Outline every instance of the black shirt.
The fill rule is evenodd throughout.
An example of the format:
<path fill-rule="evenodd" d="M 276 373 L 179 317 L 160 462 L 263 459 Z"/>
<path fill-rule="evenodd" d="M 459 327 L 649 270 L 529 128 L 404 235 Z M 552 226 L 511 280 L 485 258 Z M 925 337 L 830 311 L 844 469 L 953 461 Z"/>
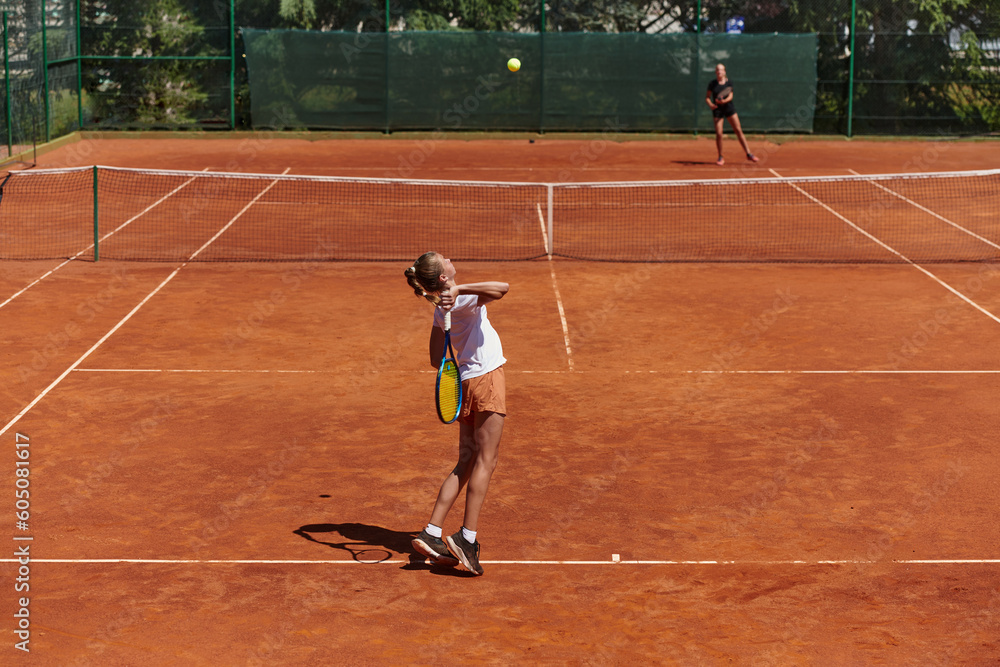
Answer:
<path fill-rule="evenodd" d="M 727 79 L 724 84 L 720 84 L 716 79 L 712 79 L 708 85 L 707 91 L 711 93 L 713 104 L 715 100 L 717 91 L 718 91 L 725 86 L 729 86 L 735 89 L 735 87 L 731 79 Z M 718 106 L 718 111 L 723 113 L 734 112 L 735 108 L 732 100 L 727 103 Z"/>

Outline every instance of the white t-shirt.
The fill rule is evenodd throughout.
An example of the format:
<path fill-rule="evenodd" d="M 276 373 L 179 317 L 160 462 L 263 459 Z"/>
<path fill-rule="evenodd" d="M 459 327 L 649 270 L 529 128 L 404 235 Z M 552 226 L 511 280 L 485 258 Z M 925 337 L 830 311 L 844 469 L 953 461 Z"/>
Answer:
<path fill-rule="evenodd" d="M 484 375 L 502 366 L 506 361 L 499 336 L 489 321 L 485 305 L 479 306 L 477 295 L 458 295 L 451 311 L 451 342 L 455 352 L 461 376 L 463 380 Z M 433 324 L 443 330 L 444 326 L 444 311 L 435 307 Z"/>

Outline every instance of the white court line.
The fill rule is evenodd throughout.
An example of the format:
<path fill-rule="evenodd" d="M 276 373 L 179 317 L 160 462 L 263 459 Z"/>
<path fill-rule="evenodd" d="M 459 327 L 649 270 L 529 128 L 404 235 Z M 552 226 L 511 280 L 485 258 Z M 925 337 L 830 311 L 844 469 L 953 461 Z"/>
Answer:
<path fill-rule="evenodd" d="M 803 565 L 811 566 L 830 565 L 869 565 L 884 564 L 909 565 L 992 564 L 1000 564 L 1000 559 L 920 559 L 883 561 L 877 560 L 844 559 L 840 560 L 683 560 L 481 560 L 483 565 L 697 565 L 762 566 Z M 351 565 L 374 564 L 408 564 L 411 560 L 389 560 L 369 561 L 348 559 L 340 560 L 272 560 L 238 559 L 229 560 L 217 559 L 44 559 L 31 558 L 32 563 L 89 564 L 222 564 L 245 565 L 279 564 L 298 565 Z M 0 562 L 11 563 L 20 562 L 15 558 L 3 558 Z"/>
<path fill-rule="evenodd" d="M 235 216 L 211 239 L 194 253 L 191 257 L 178 267 L 109 331 L 67 369 L 61 374 L 0 430 L 0 435 L 6 432 L 24 416 L 81 363 L 132 317 L 147 302 L 164 287 L 191 261 L 224 231 L 227 229 L 273 186 L 277 183 L 278 179 L 275 179 Z"/>
<path fill-rule="evenodd" d="M 119 231 L 161 203 L 197 178 L 196 175 L 173 190 L 159 200 L 149 206 L 141 212 L 126 221 L 117 228 L 98 240 L 99 244 L 115 233 Z M 92 243 L 72 257 L 66 260 L 37 279 L 33 282 L 16 293 L 0 304 L 0 308 L 4 307 L 14 299 L 53 273 L 72 261 L 77 259 L 81 255 L 94 247 Z M 207 171 L 208 167 L 202 170 Z"/>
<path fill-rule="evenodd" d="M 626 374 L 661 374 L 665 375 L 688 374 L 1000 374 L 1000 369 L 990 370 L 930 370 L 908 369 L 813 370 L 657 370 L 626 370 L 618 372 Z M 343 369 L 286 370 L 278 369 L 124 369 L 74 368 L 72 372 L 105 373 L 226 373 L 230 374 L 249 373 L 323 374 L 343 373 Z M 559 374 L 596 372 L 606 376 L 614 372 L 603 370 L 594 371 L 558 370 L 531 370 L 507 369 L 505 373 L 524 374 Z M 420 373 L 437 374 L 435 370 L 411 370 L 365 371 L 372 374 L 395 374 Z"/>
<path fill-rule="evenodd" d="M 871 370 L 714 370 L 686 371 L 686 373 L 717 374 L 950 374 L 981 373 L 992 374 L 1000 373 L 1000 370 L 919 370 L 873 369 Z M 658 371 L 631 371 L 635 373 L 648 372 L 652 373 Z"/>
<path fill-rule="evenodd" d="M 106 369 L 84 368 L 75 368 L 73 372 L 120 372 L 143 373 L 288 373 L 292 374 L 303 373 L 307 374 L 318 373 L 340 373 L 344 371 L 335 369 L 325 370 L 283 370 L 233 369 Z M 417 372 L 437 373 L 438 371 L 428 370 L 430 371 L 419 371 Z"/>
<path fill-rule="evenodd" d="M 993 320 L 1000 324 L 1000 318 L 973 301 L 926 269 L 919 265 L 859 227 L 851 221 L 805 191 L 794 183 L 788 182 L 787 184 L 809 199 L 822 207 L 876 243 L 897 256 L 932 279 L 951 292 Z M 773 169 L 769 169 L 776 176 L 783 178 Z"/>
<path fill-rule="evenodd" d="M 560 293 L 556 279 L 552 254 L 547 253 L 547 258 L 549 263 L 550 273 L 556 298 L 564 337 L 564 341 L 567 354 L 568 365 L 570 371 L 574 371 L 574 364 L 569 337 L 568 326 Z M 540 203 L 537 203 L 536 206 L 540 222 L 543 239 L 547 252 L 549 245 L 546 224 Z"/>
<path fill-rule="evenodd" d="M 1000 249 L 1000 244 L 995 243 L 948 219 L 929 209 L 886 187 L 874 181 L 867 181 L 872 185 L 881 189 L 900 199 L 967 234 L 997 249 Z M 852 169 L 848 169 L 855 175 L 861 175 Z"/>

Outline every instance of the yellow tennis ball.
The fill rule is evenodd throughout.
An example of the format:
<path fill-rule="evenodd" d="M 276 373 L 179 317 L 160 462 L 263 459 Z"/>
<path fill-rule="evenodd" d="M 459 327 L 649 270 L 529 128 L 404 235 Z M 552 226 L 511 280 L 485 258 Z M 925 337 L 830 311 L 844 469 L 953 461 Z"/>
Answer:
<path fill-rule="evenodd" d="M 512 72 L 517 72 L 520 68 L 520 63 L 519 59 L 515 58 L 510 58 L 507 63 L 508 69 Z"/>

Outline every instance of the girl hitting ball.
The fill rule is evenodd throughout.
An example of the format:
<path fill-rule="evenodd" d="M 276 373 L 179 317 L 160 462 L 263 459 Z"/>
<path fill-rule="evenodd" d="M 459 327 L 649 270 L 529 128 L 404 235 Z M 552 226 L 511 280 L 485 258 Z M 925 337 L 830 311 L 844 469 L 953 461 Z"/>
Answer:
<path fill-rule="evenodd" d="M 480 544 L 477 539 L 479 515 L 496 465 L 506 411 L 505 398 L 504 358 L 500 339 L 487 317 L 486 304 L 501 298 L 510 290 L 507 283 L 494 281 L 458 285 L 455 280 L 456 271 L 451 261 L 434 252 L 427 252 L 403 272 L 417 296 L 422 296 L 436 306 L 429 344 L 430 363 L 436 369 L 440 361 L 444 342 L 444 312 L 451 312 L 451 334 L 462 381 L 458 463 L 442 483 L 428 524 L 412 543 L 417 551 L 444 565 L 454 565 L 461 562 L 466 569 L 480 576 L 484 572 L 479 562 Z M 444 520 L 461 491 L 467 485 L 463 528 L 442 540 Z"/>

